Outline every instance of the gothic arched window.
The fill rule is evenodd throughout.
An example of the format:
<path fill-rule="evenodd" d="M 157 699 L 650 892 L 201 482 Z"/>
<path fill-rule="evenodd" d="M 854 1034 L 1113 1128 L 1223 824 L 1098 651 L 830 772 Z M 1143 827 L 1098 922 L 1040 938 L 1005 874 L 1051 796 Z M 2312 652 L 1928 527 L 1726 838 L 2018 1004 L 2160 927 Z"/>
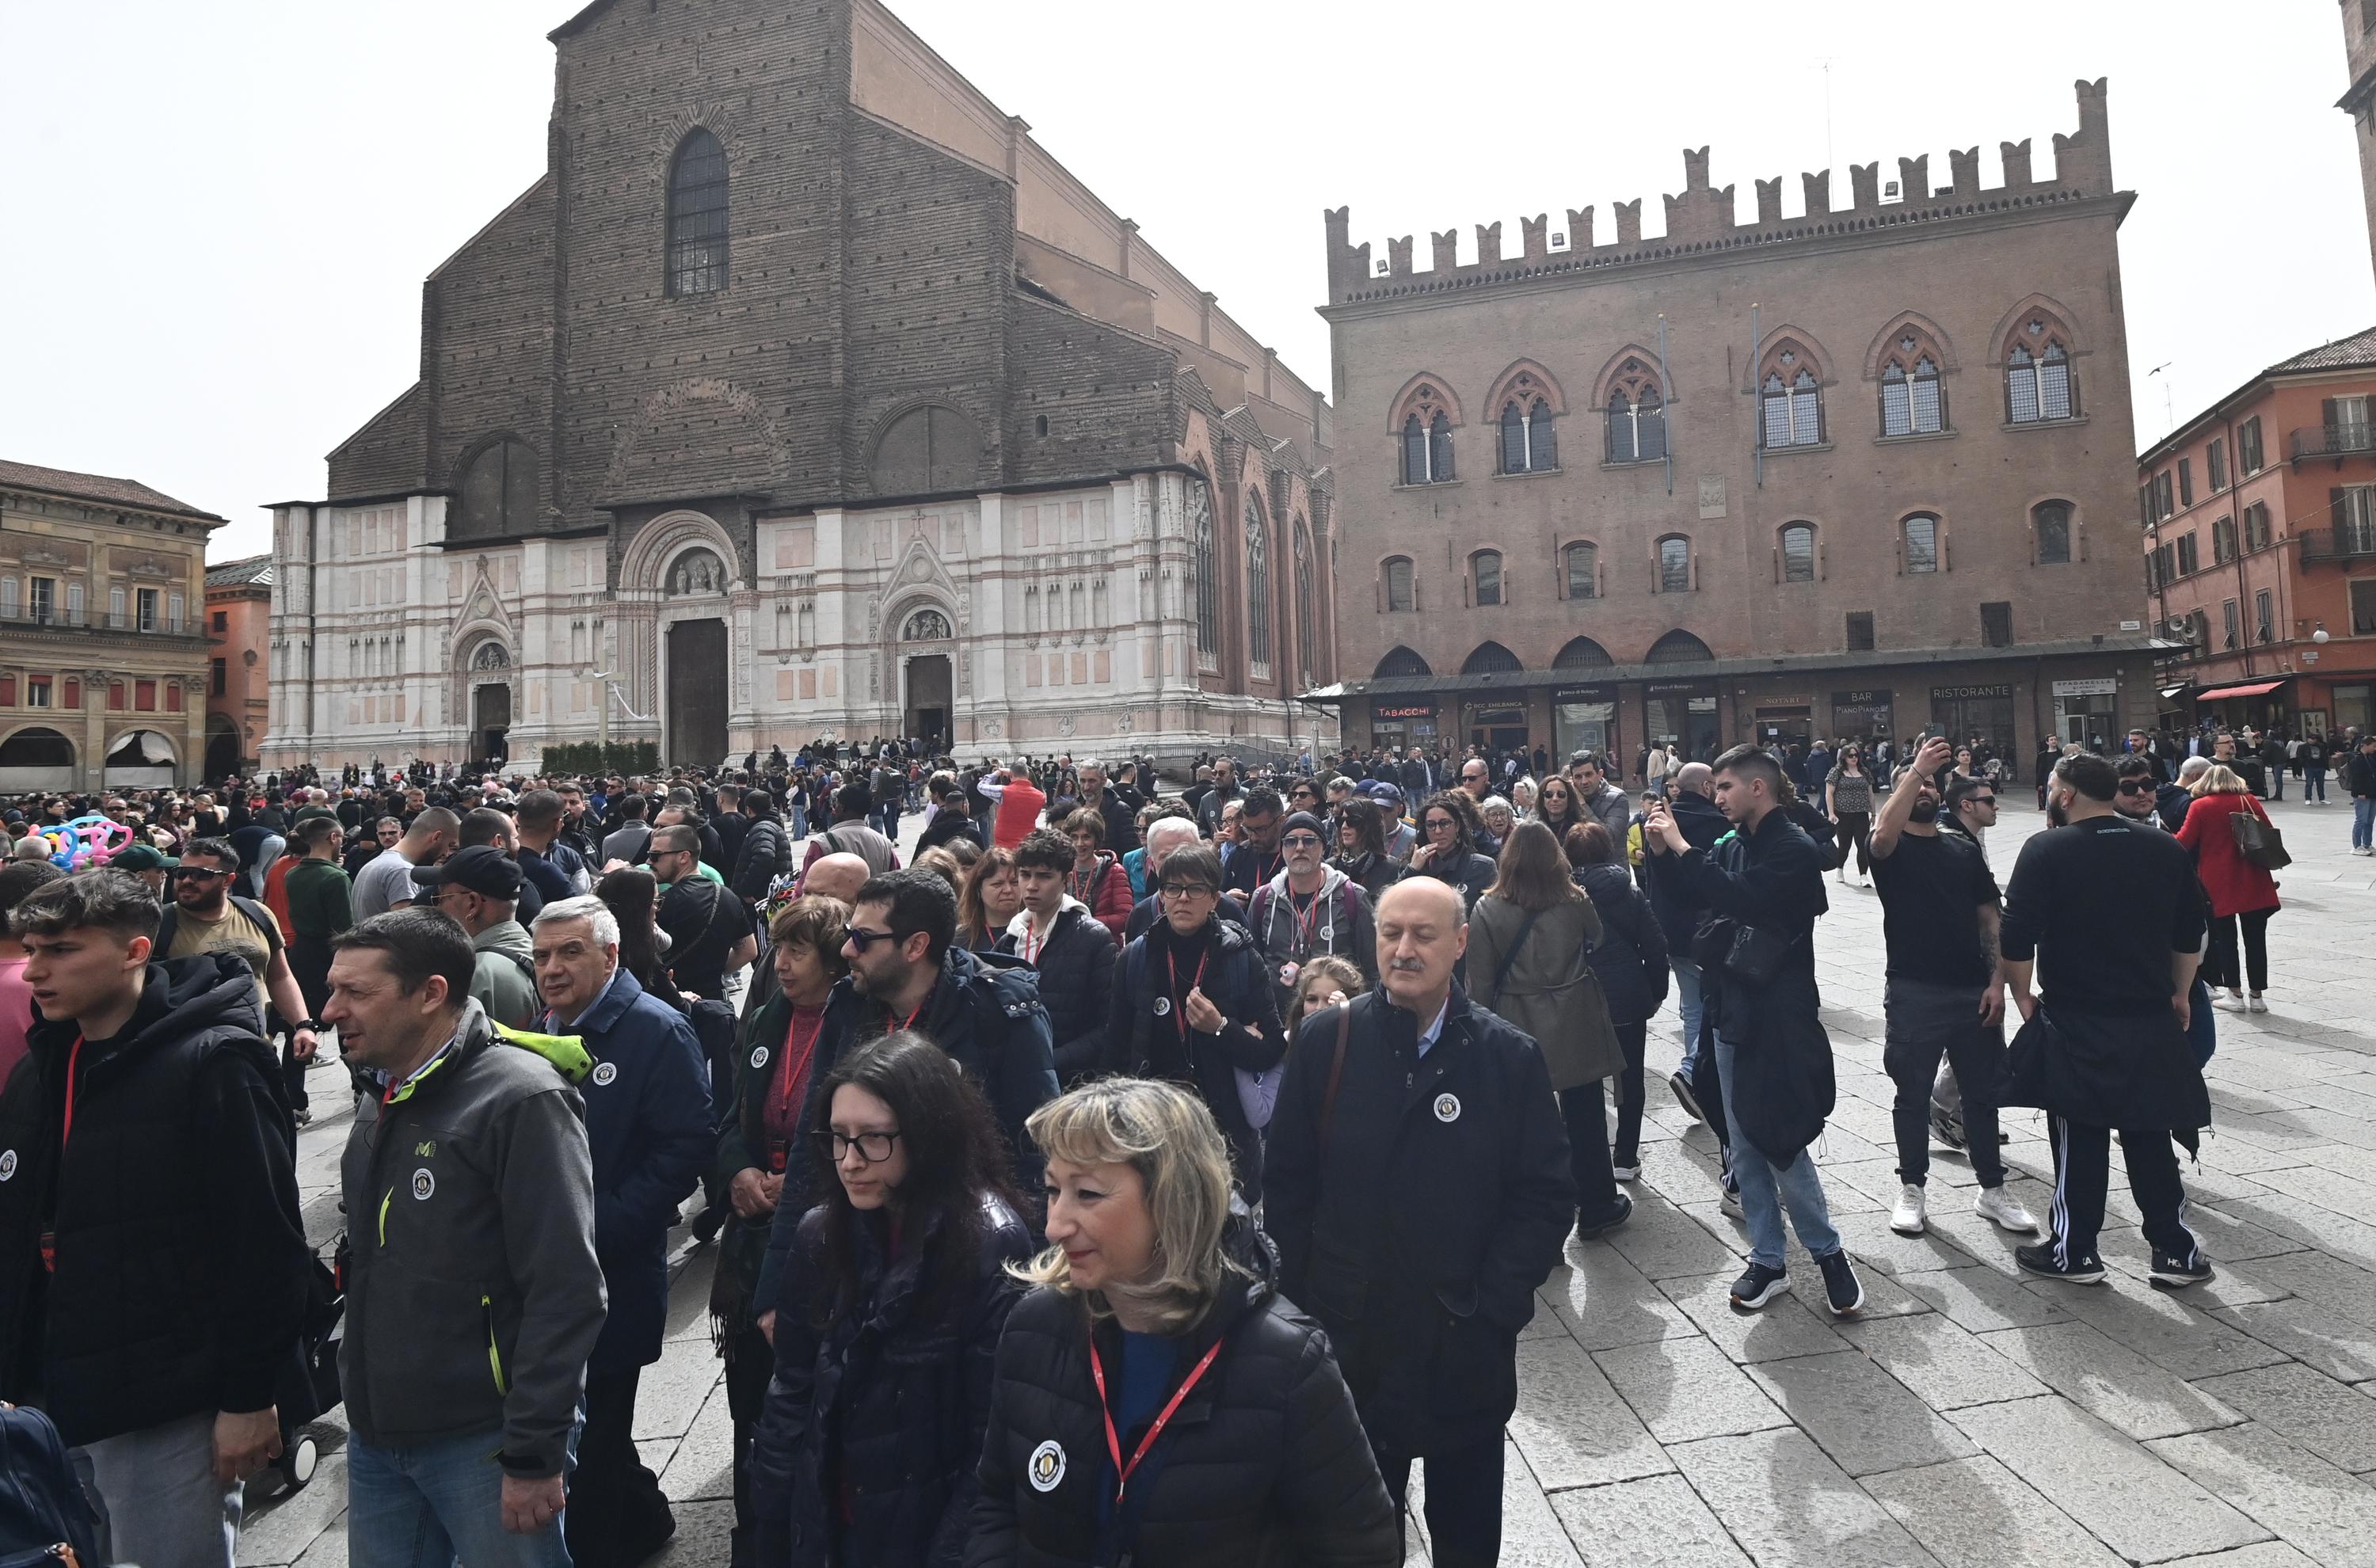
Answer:
<path fill-rule="evenodd" d="M 1761 383 L 1763 444 L 1769 448 L 1817 445 L 1824 440 L 1819 385 L 1809 358 L 1794 345 L 1786 343 L 1769 356 Z"/>
<path fill-rule="evenodd" d="M 1298 657 L 1298 667 L 1302 682 L 1308 685 L 1314 676 L 1312 650 L 1317 636 L 1310 544 L 1304 521 L 1299 517 L 1295 524 L 1292 547 L 1293 556 L 1295 611 L 1294 642 Z"/>
<path fill-rule="evenodd" d="M 1937 434 L 1945 430 L 1945 407 L 1937 350 L 1918 333 L 1909 330 L 1901 335 L 1883 362 L 1881 375 L 1881 434 L 1884 436 Z"/>
<path fill-rule="evenodd" d="M 1200 664 L 1210 667 L 1216 662 L 1218 647 L 1218 592 L 1213 517 L 1206 482 L 1201 477 L 1188 482 L 1188 532 L 1195 601 L 1194 611 L 1196 626 L 1196 647 Z"/>
<path fill-rule="evenodd" d="M 1261 672 L 1267 673 L 1271 654 L 1270 582 L 1267 557 L 1267 526 L 1265 511 L 1258 498 L 1249 492 L 1243 515 L 1247 567 L 1249 651 L 1251 662 Z"/>
<path fill-rule="evenodd" d="M 728 234 L 728 173 L 722 148 L 711 132 L 697 127 L 685 137 L 672 160 L 669 178 L 667 222 L 667 291 L 674 297 L 722 291 L 727 279 Z"/>
<path fill-rule="evenodd" d="M 1395 411 L 1402 416 L 1389 426 L 1400 433 L 1400 479 L 1405 486 L 1450 481 L 1455 477 L 1449 397 L 1430 381 L 1420 381 L 1397 401 Z"/>
<path fill-rule="evenodd" d="M 1548 402 L 1538 398 L 1529 405 L 1515 398 L 1504 403 L 1501 416 L 1502 472 L 1513 474 L 1552 470 L 1558 467 L 1554 417 Z"/>
<path fill-rule="evenodd" d="M 2021 424 L 2073 419 L 2080 410 L 2064 329 L 2042 313 L 2030 315 L 2017 329 L 2006 351 L 2007 416 L 2009 423 Z"/>
<path fill-rule="evenodd" d="M 1638 359 L 1629 358 L 1621 365 L 1611 381 L 1607 400 L 1607 462 L 1615 463 L 1663 460 L 1667 454 L 1666 412 L 1658 382 L 1650 367 Z"/>
<path fill-rule="evenodd" d="M 538 460 L 534 450 L 517 439 L 505 437 L 489 442 L 471 457 L 461 476 L 455 519 L 448 534 L 454 538 L 491 538 L 528 531 L 534 526 L 539 491 Z"/>

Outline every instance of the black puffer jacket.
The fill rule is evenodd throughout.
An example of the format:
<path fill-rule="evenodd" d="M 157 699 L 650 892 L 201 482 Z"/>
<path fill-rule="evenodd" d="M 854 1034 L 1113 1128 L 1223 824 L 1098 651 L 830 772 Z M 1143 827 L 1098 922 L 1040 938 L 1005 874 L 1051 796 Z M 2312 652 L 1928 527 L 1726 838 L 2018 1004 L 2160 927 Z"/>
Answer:
<path fill-rule="evenodd" d="M 1612 1023 L 1621 1026 L 1644 1022 L 1656 1014 L 1667 996 L 1670 980 L 1666 937 L 1648 902 L 1623 868 L 1613 863 L 1582 867 L 1575 874 L 1601 918 L 1602 938 L 1587 954 L 1588 963 L 1599 978 Z"/>
<path fill-rule="evenodd" d="M 1496 861 L 1488 855 L 1469 850 L 1455 852 L 1447 856 L 1432 856 L 1425 864 L 1413 867 L 1407 874 L 1413 876 L 1431 876 L 1457 887 L 1462 892 L 1465 905 L 1472 909 L 1479 899 L 1493 882 L 1497 873 Z"/>
<path fill-rule="evenodd" d="M 1164 919 L 1126 947 L 1117 968 L 1107 1029 L 1111 1064 L 1116 1071 L 1186 1084 L 1200 1092 L 1229 1143 L 1241 1190 L 1249 1205 L 1261 1201 L 1263 1144 L 1243 1109 L 1234 1069 L 1261 1074 L 1277 1067 L 1288 1045 L 1260 951 L 1246 928 L 1215 918 L 1189 938 L 1178 938 Z M 1185 1028 L 1182 998 L 1201 968 L 1200 989 L 1223 1016 L 1223 1028 L 1211 1034 Z"/>
<path fill-rule="evenodd" d="M 790 837 L 779 820 L 771 814 L 753 818 L 742 834 L 729 880 L 733 891 L 749 902 L 764 899 L 773 878 L 795 869 Z"/>
<path fill-rule="evenodd" d="M 1066 1088 L 1109 1069 L 1106 1029 L 1118 947 L 1111 932 L 1079 902 L 1067 897 L 1049 936 L 1029 960 L 1040 978 L 1039 997 L 1048 1014 L 1054 1042 L 1054 1063 L 1060 1085 Z M 1022 958 L 1021 939 L 1011 930 L 995 944 L 998 954 Z"/>
<path fill-rule="evenodd" d="M 1364 850 L 1360 854 L 1350 857 L 1340 855 L 1327 862 L 1360 885 L 1370 898 L 1372 909 L 1387 888 L 1403 879 L 1408 873 L 1404 865 L 1384 856 Z"/>
<path fill-rule="evenodd" d="M 1402 1561 L 1398 1523 L 1325 1335 L 1276 1291 L 1276 1265 L 1266 1242 L 1240 1218 L 1225 1233 L 1224 1245 L 1254 1277 L 1226 1276 L 1222 1301 L 1181 1343 L 1172 1388 L 1218 1338 L 1224 1346 L 1133 1476 L 1124 1511 L 1100 1509 L 1116 1480 L 1087 1348 L 1093 1332 L 1111 1389 L 1118 1390 L 1123 1338 L 1111 1320 L 1092 1327 L 1080 1304 L 1050 1288 L 1033 1291 L 1014 1308 L 1002 1341 L 966 1568 L 1072 1568 L 1127 1561 L 1137 1568 L 1386 1568 Z M 1135 1450 L 1144 1427 L 1117 1433 L 1125 1455 Z"/>
<path fill-rule="evenodd" d="M 922 1276 L 930 1236 L 915 1239 L 886 1258 L 881 1224 L 864 1220 L 850 1229 L 859 1277 L 856 1301 L 818 1328 L 809 1301 L 797 1302 L 779 1314 L 775 1336 L 776 1370 L 754 1441 L 748 1471 L 759 1568 L 836 1562 L 956 1565 L 970 1531 L 995 1357 L 1003 1327 L 1023 1288 L 1004 1271 L 1034 1251 L 1028 1228 L 1004 1203 L 984 1198 L 986 1230 L 970 1281 L 951 1290 Z M 825 1212 L 821 1206 L 802 1218 L 797 1245 L 798 1273 L 809 1277 L 820 1265 Z"/>

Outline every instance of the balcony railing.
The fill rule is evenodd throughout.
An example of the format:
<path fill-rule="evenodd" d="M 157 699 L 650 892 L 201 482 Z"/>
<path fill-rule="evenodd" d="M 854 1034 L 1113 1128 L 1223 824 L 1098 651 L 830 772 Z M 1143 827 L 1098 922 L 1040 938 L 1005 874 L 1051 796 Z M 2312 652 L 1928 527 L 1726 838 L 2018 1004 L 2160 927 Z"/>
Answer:
<path fill-rule="evenodd" d="M 2306 564 L 2334 561 L 2348 561 L 2376 558 L 2376 520 L 2300 529 L 2301 559 Z"/>
<path fill-rule="evenodd" d="M 2355 423 L 2311 427 L 2295 430 L 2290 436 L 2292 457 L 2297 460 L 2326 457 L 2334 457 L 2376 453 L 2376 423 Z"/>
<path fill-rule="evenodd" d="M 33 629 L 188 636 L 198 636 L 198 624 L 184 618 L 177 620 L 167 615 L 153 615 L 144 618 L 134 612 L 115 614 L 47 606 L 21 605 L 0 607 L 0 630 Z"/>

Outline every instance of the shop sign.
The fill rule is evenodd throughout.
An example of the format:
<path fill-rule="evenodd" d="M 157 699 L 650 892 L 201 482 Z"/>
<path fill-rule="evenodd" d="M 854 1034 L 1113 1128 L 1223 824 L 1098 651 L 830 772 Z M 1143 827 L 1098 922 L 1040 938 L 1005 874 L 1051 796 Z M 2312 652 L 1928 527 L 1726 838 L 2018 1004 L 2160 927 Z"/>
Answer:
<path fill-rule="evenodd" d="M 1697 682 L 1669 682 L 1665 683 L 1648 683 L 1644 689 L 1648 696 L 1694 696 L 1704 690 L 1706 683 Z"/>
<path fill-rule="evenodd" d="M 1373 722 L 1432 719 L 1435 711 L 1433 705 L 1404 705 L 1384 706 L 1372 705 L 1372 714 Z"/>
<path fill-rule="evenodd" d="M 2058 698 L 2070 696 L 2115 695 L 2118 689 L 2116 677 L 2099 677 L 2053 681 L 2052 695 Z"/>
<path fill-rule="evenodd" d="M 1888 689 L 1865 689 L 1834 692 L 1832 699 L 1835 707 L 1863 707 L 1886 706 L 1891 703 L 1893 695 Z"/>
<path fill-rule="evenodd" d="M 2000 684 L 1937 686 L 1930 687 L 1930 697 L 1935 701 L 2012 699 L 2014 688 L 2009 683 Z"/>
<path fill-rule="evenodd" d="M 1615 700 L 1615 689 L 1610 686 L 1579 686 L 1556 690 L 1552 695 L 1552 701 L 1557 704 L 1610 702 Z"/>

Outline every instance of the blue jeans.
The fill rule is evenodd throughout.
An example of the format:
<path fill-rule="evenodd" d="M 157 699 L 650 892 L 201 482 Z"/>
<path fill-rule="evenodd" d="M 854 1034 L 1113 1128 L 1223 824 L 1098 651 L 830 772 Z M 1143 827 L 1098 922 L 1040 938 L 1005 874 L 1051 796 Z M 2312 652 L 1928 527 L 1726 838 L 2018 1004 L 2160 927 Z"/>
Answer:
<path fill-rule="evenodd" d="M 2354 818 L 2351 841 L 2353 848 L 2368 848 L 2371 846 L 2371 834 L 2376 834 L 2376 797 L 2360 796 L 2353 798 Z"/>
<path fill-rule="evenodd" d="M 351 1436 L 347 1449 L 349 1479 L 348 1558 L 350 1568 L 453 1568 L 457 1557 L 472 1568 L 571 1568 L 559 1517 L 530 1535 L 513 1535 L 503 1528 L 500 1502 L 503 1469 L 495 1456 L 503 1443 L 500 1431 L 402 1448 L 383 1448 Z"/>
<path fill-rule="evenodd" d="M 1841 1251 L 1842 1241 L 1829 1220 L 1827 1205 L 1812 1151 L 1802 1151 L 1788 1167 L 1778 1170 L 1740 1134 L 1733 1104 L 1735 1042 L 1719 1031 L 1715 1039 L 1715 1055 L 1720 1075 L 1727 1119 L 1734 1133 L 1729 1145 L 1730 1170 L 1738 1182 L 1744 1220 L 1751 1236 L 1752 1262 L 1774 1269 L 1785 1268 L 1787 1241 L 1781 1218 L 1785 1205 L 1800 1241 L 1817 1260 Z"/>
<path fill-rule="evenodd" d="M 2323 802 L 2326 800 L 2326 770 L 2322 767 L 2304 769 L 2302 797 L 2305 802 L 2313 799 Z"/>
<path fill-rule="evenodd" d="M 1688 1081 L 1691 1062 L 1700 1035 L 1704 1009 L 1699 968 L 1696 963 L 1670 955 L 1668 962 L 1676 981 L 1676 992 L 1682 1028 L 1681 1068 Z"/>

